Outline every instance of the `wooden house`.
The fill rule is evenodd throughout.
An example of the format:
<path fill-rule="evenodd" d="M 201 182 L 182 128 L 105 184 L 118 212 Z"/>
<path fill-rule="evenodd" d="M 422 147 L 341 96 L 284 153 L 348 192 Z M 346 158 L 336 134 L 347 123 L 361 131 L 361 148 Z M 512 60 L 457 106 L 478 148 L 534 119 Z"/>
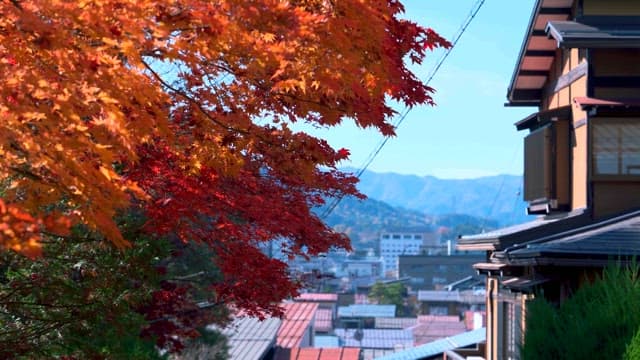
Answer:
<path fill-rule="evenodd" d="M 524 141 L 524 198 L 528 203 L 528 212 L 539 217 L 531 222 L 487 233 L 460 237 L 459 250 L 484 250 L 487 255 L 487 261 L 473 265 L 477 271 L 487 276 L 487 359 L 517 359 L 519 346 L 524 339 L 526 301 L 539 292 L 551 301 L 560 303 L 607 265 L 630 261 L 640 253 L 640 0 L 538 0 L 535 4 L 507 95 L 507 106 L 536 106 L 539 110 L 515 123 L 516 129 L 529 132 Z"/>

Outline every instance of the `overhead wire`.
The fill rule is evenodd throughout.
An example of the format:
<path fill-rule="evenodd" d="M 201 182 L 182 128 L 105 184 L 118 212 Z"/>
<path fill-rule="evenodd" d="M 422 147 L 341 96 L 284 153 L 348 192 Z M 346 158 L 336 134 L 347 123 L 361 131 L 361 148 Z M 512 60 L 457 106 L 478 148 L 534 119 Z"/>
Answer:
<path fill-rule="evenodd" d="M 451 45 L 438 60 L 424 84 L 428 86 L 452 51 L 456 46 L 458 42 L 478 13 L 485 1 L 486 0 L 477 0 L 472 7 L 468 15 L 463 22 L 454 36 Z M 384 137 L 376 147 L 370 154 L 355 175 L 359 179 L 389 141 L 390 137 Z M 323 212 L 320 218 L 324 220 L 332 213 L 345 196 L 342 194 L 337 197 L 335 197 L 331 204 Z M 412 109 L 412 107 L 405 107 L 398 118 L 394 125 L 394 129 L 398 129 Z"/>

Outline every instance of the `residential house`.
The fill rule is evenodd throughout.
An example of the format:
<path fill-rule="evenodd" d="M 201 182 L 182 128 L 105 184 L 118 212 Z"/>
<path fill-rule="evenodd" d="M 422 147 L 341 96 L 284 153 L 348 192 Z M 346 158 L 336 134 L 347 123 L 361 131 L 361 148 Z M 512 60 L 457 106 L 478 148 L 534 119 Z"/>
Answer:
<path fill-rule="evenodd" d="M 395 350 L 412 348 L 414 345 L 413 335 L 410 329 L 355 329 L 335 328 L 335 334 L 340 340 L 343 347 L 355 347 L 363 349 L 391 349 Z"/>
<path fill-rule="evenodd" d="M 422 314 L 431 315 L 447 315 L 458 316 L 460 319 L 467 310 L 482 311 L 485 306 L 485 291 L 467 290 L 460 291 L 456 290 L 452 291 L 436 290 L 422 290 L 418 292 L 418 300 L 420 303 Z"/>
<path fill-rule="evenodd" d="M 294 348 L 292 349 L 278 349 L 274 358 L 274 360 L 360 360 L 360 349 L 354 348 Z"/>
<path fill-rule="evenodd" d="M 281 304 L 284 309 L 284 314 L 281 325 L 277 333 L 277 340 L 276 344 L 278 348 L 297 348 L 312 347 L 314 342 L 314 333 L 313 331 L 315 319 L 315 314 L 318 308 L 318 304 L 309 302 L 293 302 Z"/>
<path fill-rule="evenodd" d="M 273 356 L 276 343 L 276 339 L 278 331 L 282 322 L 279 318 L 270 317 L 262 320 L 256 317 L 239 316 L 235 319 L 223 329 L 219 329 L 216 325 L 211 325 L 211 329 L 221 330 L 222 334 L 227 337 L 227 343 L 229 347 L 228 354 L 230 360 L 260 360 L 269 359 Z"/>
<path fill-rule="evenodd" d="M 337 316 L 337 307 L 338 295 L 331 293 L 303 293 L 294 299 L 295 302 L 311 302 L 319 304 L 315 314 L 314 331 L 316 334 L 321 333 L 330 333 L 333 328 L 333 323 Z"/>
<path fill-rule="evenodd" d="M 421 345 L 462 333 L 467 331 L 464 321 L 461 320 L 459 316 L 444 316 L 424 315 L 418 317 L 418 321 L 417 324 L 409 328 L 412 332 L 414 337 L 414 342 L 416 346 Z"/>
<path fill-rule="evenodd" d="M 486 329 L 482 328 L 472 331 L 464 332 L 405 350 L 392 353 L 376 358 L 379 360 L 416 360 L 449 359 L 471 359 L 483 353 L 483 345 L 486 338 Z"/>
<path fill-rule="evenodd" d="M 341 277 L 348 277 L 352 278 L 363 277 L 370 277 L 379 278 L 383 276 L 384 263 L 382 258 L 363 258 L 361 259 L 347 259 L 342 262 L 336 276 Z"/>
<path fill-rule="evenodd" d="M 537 111 L 515 123 L 516 129 L 529 132 L 524 141 L 524 198 L 528 203 L 528 212 L 539 217 L 531 222 L 487 233 L 460 237 L 457 249 L 486 251 L 487 260 L 473 266 L 487 277 L 487 359 L 517 359 L 519 346 L 526 336 L 524 332 L 527 301 L 538 293 L 559 304 L 608 265 L 626 262 L 640 254 L 640 120 L 640 2 L 625 0 L 536 0 L 507 95 L 509 106 L 537 106 Z"/>
<path fill-rule="evenodd" d="M 373 328 L 375 325 L 375 318 L 394 318 L 396 313 L 396 305 L 384 305 L 362 304 L 353 304 L 346 306 L 340 306 L 338 309 L 338 326 L 345 328 Z"/>
<path fill-rule="evenodd" d="M 477 252 L 475 254 L 469 255 L 401 255 L 398 257 L 399 267 L 399 277 L 410 277 L 409 286 L 414 290 L 441 290 L 448 284 L 475 274 L 471 266 L 475 263 L 481 262 L 485 259 L 485 255 Z"/>

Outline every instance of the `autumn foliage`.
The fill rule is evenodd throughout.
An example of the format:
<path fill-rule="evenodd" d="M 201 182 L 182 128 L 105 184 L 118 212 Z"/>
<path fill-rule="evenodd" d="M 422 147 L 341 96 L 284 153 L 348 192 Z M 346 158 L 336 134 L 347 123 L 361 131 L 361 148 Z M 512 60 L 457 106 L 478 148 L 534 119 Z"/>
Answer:
<path fill-rule="evenodd" d="M 450 45 L 433 31 L 401 18 L 403 7 L 397 0 L 182 0 L 168 1 L 146 0 L 0 0 L 0 180 L 4 181 L 0 206 L 0 248 L 35 257 L 41 254 L 41 239 L 64 239 L 72 225 L 83 226 L 122 249 L 135 243 L 124 236 L 115 217 L 133 209 L 145 213 L 144 230 L 149 235 L 207 244 L 213 252 L 212 260 L 223 276 L 210 287 L 218 302 L 237 306 L 255 314 L 278 313 L 277 301 L 295 293 L 298 284 L 288 276 L 286 265 L 263 255 L 258 246 L 275 238 L 289 238 L 289 255 L 311 255 L 326 251 L 332 246 L 349 248 L 348 238 L 327 228 L 309 209 L 331 196 L 356 193 L 354 178 L 339 172 L 335 166 L 349 155 L 347 149 L 334 150 L 324 141 L 294 130 L 291 125 L 298 122 L 325 127 L 351 120 L 361 127 L 374 127 L 387 137 L 394 134 L 389 98 L 409 106 L 432 104 L 431 90 L 412 74 L 404 60 L 420 63 L 429 49 Z"/>

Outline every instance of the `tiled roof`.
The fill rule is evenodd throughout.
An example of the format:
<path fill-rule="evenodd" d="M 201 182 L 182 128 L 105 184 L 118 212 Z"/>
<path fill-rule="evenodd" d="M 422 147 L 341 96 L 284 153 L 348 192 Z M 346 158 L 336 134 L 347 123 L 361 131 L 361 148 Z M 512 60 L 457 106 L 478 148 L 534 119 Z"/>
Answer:
<path fill-rule="evenodd" d="M 268 318 L 262 321 L 257 318 L 249 317 L 240 317 L 233 320 L 234 321 L 221 331 L 228 338 L 229 352 L 230 360 L 257 360 L 262 359 L 267 352 L 275 345 L 277 333 L 281 323 L 280 318 Z"/>
<path fill-rule="evenodd" d="M 590 215 L 583 210 L 577 210 L 566 214 L 549 215 L 526 223 L 511 226 L 484 233 L 463 236 L 458 239 L 457 248 L 463 250 L 481 249 L 486 250 L 502 249 L 517 243 L 523 243 L 543 236 L 573 229 L 592 222 Z"/>
<path fill-rule="evenodd" d="M 462 333 L 406 350 L 401 351 L 378 358 L 380 360 L 418 360 L 432 357 L 436 355 L 441 354 L 446 351 L 466 347 L 486 341 L 486 328 L 483 328 Z"/>
<path fill-rule="evenodd" d="M 519 246 L 515 246 L 506 250 L 509 262 L 515 264 L 526 263 L 532 261 L 550 263 L 555 263 L 561 261 L 568 262 L 589 261 L 591 265 L 596 265 L 596 259 L 600 259 L 600 265 L 605 265 L 617 257 L 635 257 L 640 255 L 640 211 L 627 214 L 579 228 L 574 229 L 570 232 L 562 233 Z M 505 258 L 506 254 L 501 254 L 500 258 Z M 576 255 L 581 255 L 576 260 Z"/>
<path fill-rule="evenodd" d="M 359 360 L 360 353 L 360 349 L 354 348 L 308 348 L 303 348 L 283 349 L 279 348 L 276 353 L 274 360 Z"/>
<path fill-rule="evenodd" d="M 282 304 L 285 311 L 280 328 L 277 334 L 277 345 L 284 348 L 290 348 L 299 347 L 305 332 L 309 329 L 313 322 L 318 305 L 318 303 L 300 302 L 298 303 L 288 303 Z"/>
<path fill-rule="evenodd" d="M 329 309 L 317 309 L 316 314 L 314 328 L 315 332 L 329 332 L 333 328 L 332 321 L 332 315 L 333 311 Z"/>
<path fill-rule="evenodd" d="M 338 294 L 328 293 L 303 293 L 298 296 L 293 300 L 300 301 L 325 302 L 337 302 L 338 298 Z"/>
<path fill-rule="evenodd" d="M 382 305 L 360 304 L 354 304 L 356 305 L 342 306 L 338 308 L 338 317 L 395 317 L 396 305 Z"/>
<path fill-rule="evenodd" d="M 379 349 L 386 349 L 409 348 L 414 346 L 413 334 L 410 330 L 398 329 L 361 329 L 358 331 L 362 331 L 362 340 L 356 340 L 356 333 L 357 329 L 348 329 L 338 328 L 333 331 L 341 340 L 344 347 L 355 347 Z"/>

